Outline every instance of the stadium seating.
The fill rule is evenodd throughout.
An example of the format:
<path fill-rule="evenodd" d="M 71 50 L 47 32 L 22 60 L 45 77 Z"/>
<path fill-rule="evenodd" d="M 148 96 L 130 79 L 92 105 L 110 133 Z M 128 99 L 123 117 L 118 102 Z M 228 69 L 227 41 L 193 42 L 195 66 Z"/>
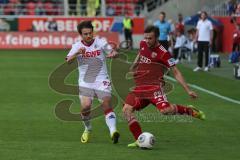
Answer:
<path fill-rule="evenodd" d="M 113 7 L 114 11 L 115 9 L 114 16 L 119 16 L 127 14 L 127 15 L 132 16 L 134 15 L 134 9 L 138 2 L 138 0 L 106 0 L 107 6 L 111 6 L 112 9 Z"/>
<path fill-rule="evenodd" d="M 27 10 L 26 14 L 29 15 L 35 15 L 35 3 L 31 1 L 27 3 L 26 6 L 26 12 Z"/>
<path fill-rule="evenodd" d="M 64 13 L 63 1 L 61 0 L 43 0 L 45 1 L 39 0 L 28 0 L 30 1 L 22 0 L 8 0 L 10 1 L 6 1 L 6 3 L 1 3 L 0 5 L 1 10 L 0 14 L 5 15 L 63 15 Z"/>
<path fill-rule="evenodd" d="M 64 15 L 64 13 L 68 13 L 69 12 L 64 12 L 64 1 L 62 0 L 9 0 L 5 2 L 7 3 L 0 3 L 0 15 Z M 153 0 L 146 1 L 144 0 L 106 0 L 106 9 L 109 9 L 106 14 L 109 16 L 121 16 L 125 15 L 134 16 L 135 14 L 137 17 L 144 8 L 145 4 L 152 3 L 155 9 L 156 7 L 156 2 L 158 5 L 157 1 Z M 83 4 L 79 3 L 75 4 L 78 6 Z M 80 13 L 82 16 L 81 12 L 80 10 Z M 149 8 L 149 6 L 146 7 Z M 81 11 L 81 6 L 80 9 Z"/>

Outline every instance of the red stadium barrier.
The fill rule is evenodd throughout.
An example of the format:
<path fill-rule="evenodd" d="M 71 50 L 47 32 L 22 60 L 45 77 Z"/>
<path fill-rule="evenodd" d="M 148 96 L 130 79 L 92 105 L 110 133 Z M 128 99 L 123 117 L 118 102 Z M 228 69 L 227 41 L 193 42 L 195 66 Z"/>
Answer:
<path fill-rule="evenodd" d="M 77 25 L 80 22 L 84 20 L 90 20 L 92 21 L 96 31 L 99 32 L 107 32 L 111 31 L 118 32 L 122 31 L 122 26 L 118 24 L 123 22 L 121 18 L 109 17 L 58 17 L 52 17 L 56 22 L 58 27 L 58 31 L 63 32 L 71 32 L 76 31 Z M 47 31 L 47 24 L 48 17 L 19 17 L 18 20 L 18 31 L 32 31 L 34 30 L 38 32 L 43 32 Z M 133 34 L 143 34 L 144 32 L 144 18 L 140 17 L 132 17 L 134 25 L 133 30 Z"/>
<path fill-rule="evenodd" d="M 221 45 L 222 43 L 222 51 L 227 53 L 231 53 L 232 51 L 233 39 L 233 35 L 235 28 L 234 24 L 231 23 L 231 18 L 230 16 L 228 17 L 213 17 L 219 20 L 223 25 L 224 26 L 223 30 L 221 34 L 222 34 Z M 240 21 L 240 20 L 238 17 L 237 20 L 238 24 Z"/>
<path fill-rule="evenodd" d="M 80 40 L 80 38 L 77 32 L 40 32 L 42 33 L 36 32 L 0 32 L 0 49 L 67 49 L 72 47 L 70 46 L 78 40 Z M 98 32 L 96 36 L 103 37 L 107 39 L 107 40 L 118 44 L 119 42 L 119 36 L 117 32 L 111 32 L 113 33 L 105 32 Z"/>

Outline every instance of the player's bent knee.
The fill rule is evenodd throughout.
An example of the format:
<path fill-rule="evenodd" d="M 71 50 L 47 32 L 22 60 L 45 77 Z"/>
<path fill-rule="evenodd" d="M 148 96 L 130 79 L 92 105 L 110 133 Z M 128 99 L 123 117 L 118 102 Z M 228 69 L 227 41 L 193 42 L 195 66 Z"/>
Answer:
<path fill-rule="evenodd" d="M 168 108 L 160 110 L 161 113 L 165 115 L 167 115 L 172 114 L 171 110 Z"/>
<path fill-rule="evenodd" d="M 81 106 L 82 110 L 89 110 L 91 107 L 91 103 L 85 103 L 83 104 L 82 102 Z"/>
<path fill-rule="evenodd" d="M 157 105 L 158 110 L 163 114 L 166 115 L 173 114 L 174 112 L 174 107 L 170 104 L 166 102 L 162 103 L 161 103 Z"/>
<path fill-rule="evenodd" d="M 131 114 L 134 110 L 133 111 L 133 106 L 126 104 L 125 104 L 122 110 L 124 114 Z"/>
<path fill-rule="evenodd" d="M 87 100 L 81 102 L 81 108 L 83 109 L 87 109 L 91 108 L 92 102 L 90 101 L 85 101 Z"/>

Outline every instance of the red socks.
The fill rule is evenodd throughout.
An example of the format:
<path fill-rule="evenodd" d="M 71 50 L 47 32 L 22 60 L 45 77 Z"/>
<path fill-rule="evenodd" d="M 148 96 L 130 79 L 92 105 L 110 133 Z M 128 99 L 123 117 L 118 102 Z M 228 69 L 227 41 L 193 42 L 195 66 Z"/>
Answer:
<path fill-rule="evenodd" d="M 139 124 L 135 118 L 131 119 L 128 123 L 129 128 L 133 135 L 135 139 L 136 141 L 141 133 L 142 135 L 142 131 L 141 128 Z"/>
<path fill-rule="evenodd" d="M 131 131 L 135 139 L 136 141 L 141 133 L 142 135 L 142 131 L 140 126 L 138 122 L 135 118 L 133 118 L 129 121 L 128 122 L 129 130 Z M 192 108 L 190 108 L 183 106 L 179 105 L 175 105 L 176 107 L 176 114 L 185 115 L 183 114 L 193 116 L 194 113 Z"/>
<path fill-rule="evenodd" d="M 176 105 L 176 114 L 179 114 L 184 115 L 182 114 L 193 116 L 193 110 L 194 109 L 183 106 L 179 105 Z"/>

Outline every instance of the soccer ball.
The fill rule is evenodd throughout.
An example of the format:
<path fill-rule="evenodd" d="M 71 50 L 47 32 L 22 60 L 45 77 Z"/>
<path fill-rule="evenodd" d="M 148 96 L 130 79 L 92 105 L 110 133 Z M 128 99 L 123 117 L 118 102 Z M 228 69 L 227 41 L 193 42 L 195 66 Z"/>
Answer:
<path fill-rule="evenodd" d="M 152 134 L 148 132 L 145 132 L 141 134 L 138 138 L 139 147 L 145 149 L 151 149 L 153 146 L 155 142 L 155 138 Z"/>

